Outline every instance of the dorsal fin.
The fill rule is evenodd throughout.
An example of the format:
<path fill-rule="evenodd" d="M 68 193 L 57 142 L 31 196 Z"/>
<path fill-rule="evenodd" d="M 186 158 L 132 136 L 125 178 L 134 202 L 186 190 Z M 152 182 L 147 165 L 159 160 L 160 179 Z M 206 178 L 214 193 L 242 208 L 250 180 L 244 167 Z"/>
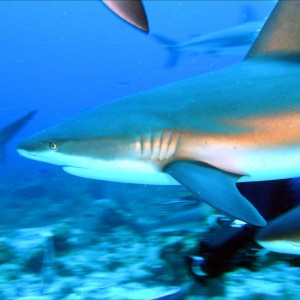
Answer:
<path fill-rule="evenodd" d="M 300 0 L 280 0 L 278 4 L 275 7 L 263 28 L 248 53 L 246 59 L 254 58 L 260 56 L 266 56 L 274 54 L 285 55 L 295 55 L 300 54 Z"/>

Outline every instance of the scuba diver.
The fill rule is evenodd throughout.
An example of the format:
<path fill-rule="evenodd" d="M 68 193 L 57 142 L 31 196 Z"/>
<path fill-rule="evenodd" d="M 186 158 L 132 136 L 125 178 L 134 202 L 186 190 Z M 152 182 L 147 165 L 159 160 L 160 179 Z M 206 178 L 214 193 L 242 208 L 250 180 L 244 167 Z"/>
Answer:
<path fill-rule="evenodd" d="M 198 251 L 194 256 L 187 257 L 187 262 L 190 272 L 197 281 L 204 283 L 207 279 L 220 276 L 222 274 L 233 270 L 238 267 L 244 267 L 254 271 L 253 263 L 255 262 L 256 254 L 261 247 L 257 244 L 266 245 L 260 240 L 280 235 L 284 237 L 284 224 L 290 225 L 292 223 L 295 230 L 295 235 L 300 236 L 300 223 L 297 229 L 295 222 L 290 222 L 296 218 L 300 220 L 297 213 L 299 209 L 298 204 L 298 197 L 300 190 L 300 186 L 298 177 L 293 179 L 279 180 L 260 182 L 242 183 L 238 185 L 240 192 L 256 206 L 262 214 L 265 219 L 270 222 L 268 226 L 262 228 L 239 221 L 234 221 L 226 217 L 217 219 L 217 225 L 213 226 L 207 233 L 205 238 L 200 241 Z M 280 249 L 274 247 L 274 243 L 270 242 L 266 248 L 274 251 L 286 253 L 293 253 L 287 249 L 288 238 L 281 238 L 285 241 Z M 288 228 L 285 232 L 291 232 Z"/>

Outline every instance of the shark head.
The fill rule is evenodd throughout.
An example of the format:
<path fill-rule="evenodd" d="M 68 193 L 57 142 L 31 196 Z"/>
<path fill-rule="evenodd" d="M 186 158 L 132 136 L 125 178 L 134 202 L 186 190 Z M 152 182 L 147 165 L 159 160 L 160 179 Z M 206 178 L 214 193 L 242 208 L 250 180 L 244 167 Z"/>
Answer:
<path fill-rule="evenodd" d="M 43 131 L 31 137 L 19 145 L 17 149 L 18 153 L 27 158 L 34 160 L 62 166 L 63 170 L 73 175 L 94 179 L 121 182 L 145 184 L 179 184 L 172 177 L 165 173 L 161 172 L 160 167 L 161 161 L 145 155 L 145 149 L 142 149 L 147 141 L 142 142 L 140 137 L 129 136 L 116 132 L 116 134 L 108 136 L 103 130 L 98 134 L 89 134 L 88 128 L 78 131 L 73 128 L 85 128 L 77 125 L 81 122 L 76 120 L 75 123 L 69 122 L 64 123 L 52 130 Z M 71 126 L 74 130 L 68 130 Z M 82 122 L 85 123 L 85 119 Z"/>

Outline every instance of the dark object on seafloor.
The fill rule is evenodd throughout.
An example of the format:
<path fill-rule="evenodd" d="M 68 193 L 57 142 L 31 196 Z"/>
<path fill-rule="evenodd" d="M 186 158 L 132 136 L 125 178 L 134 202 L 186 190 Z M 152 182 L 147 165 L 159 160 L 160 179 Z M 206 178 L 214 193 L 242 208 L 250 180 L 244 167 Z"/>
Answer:
<path fill-rule="evenodd" d="M 259 227 L 243 223 L 237 224 L 229 220 L 220 222 L 220 226 L 212 228 L 207 237 L 200 242 L 198 256 L 191 256 L 187 257 L 187 262 L 191 273 L 196 279 L 202 283 L 204 283 L 205 279 L 212 277 L 216 277 L 237 267 L 244 267 L 253 270 L 252 264 L 255 259 L 256 250 L 252 247 L 250 247 L 255 245 L 253 238 Z"/>
<path fill-rule="evenodd" d="M 297 216 L 299 209 L 299 196 L 300 190 L 299 179 L 296 178 L 292 179 L 278 180 L 259 182 L 243 183 L 238 186 L 241 193 L 256 207 L 257 207 L 267 221 L 271 223 L 262 229 L 258 227 L 244 223 L 233 222 L 228 219 L 219 219 L 218 225 L 211 228 L 204 239 L 199 242 L 199 250 L 196 256 L 191 256 L 187 258 L 188 265 L 192 274 L 198 281 L 203 282 L 209 277 L 216 277 L 237 267 L 245 267 L 249 269 L 253 269 L 252 265 L 255 260 L 255 255 L 257 247 L 255 239 L 260 239 L 274 233 L 274 225 L 280 224 L 280 230 L 276 231 L 281 234 L 290 234 L 291 229 L 286 230 L 286 225 L 281 224 L 283 216 L 288 216 L 287 220 L 283 219 L 287 224 L 290 220 L 289 216 Z"/>

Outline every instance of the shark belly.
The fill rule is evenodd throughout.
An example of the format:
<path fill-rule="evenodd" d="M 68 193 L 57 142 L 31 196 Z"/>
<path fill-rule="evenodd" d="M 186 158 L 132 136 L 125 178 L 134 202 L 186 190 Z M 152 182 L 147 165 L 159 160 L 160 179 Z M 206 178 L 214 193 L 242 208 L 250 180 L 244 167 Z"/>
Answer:
<path fill-rule="evenodd" d="M 237 182 L 243 182 L 272 180 L 296 177 L 300 176 L 300 147 L 288 148 L 278 148 L 274 149 L 270 148 L 259 149 L 251 148 L 241 148 L 234 146 L 221 147 L 216 145 L 204 150 L 201 146 L 192 148 L 197 152 L 190 156 L 185 153 L 179 151 L 177 155 L 164 161 L 158 159 L 140 158 L 140 157 L 135 160 L 128 160 L 124 159 L 111 161 L 95 160 L 87 165 L 83 164 L 82 167 L 63 166 L 63 169 L 70 174 L 86 178 L 119 182 L 142 184 L 161 185 L 178 185 L 179 183 L 167 173 L 164 172 L 164 167 L 175 160 L 181 160 L 192 161 L 201 164 L 206 164 L 221 170 L 231 173 L 241 175 Z"/>
<path fill-rule="evenodd" d="M 300 175 L 300 147 L 286 148 L 280 148 L 272 149 L 268 148 L 262 149 L 255 149 L 251 148 L 245 149 L 239 149 L 236 147 L 228 147 L 228 151 L 225 151 L 224 148 L 214 147 L 216 148 L 211 147 L 204 155 L 200 149 L 197 161 L 195 162 L 206 164 L 221 170 L 242 176 L 237 180 L 239 182 L 263 181 L 299 177 Z M 191 161 L 195 161 L 196 154 Z"/>
<path fill-rule="evenodd" d="M 291 148 L 263 149 L 255 150 L 249 150 L 243 155 L 237 158 L 238 163 L 243 167 L 243 171 L 246 176 L 242 176 L 239 181 L 256 181 L 273 180 L 297 177 L 300 176 L 300 147 L 293 147 Z"/>
<path fill-rule="evenodd" d="M 168 174 L 161 171 L 154 166 L 141 161 L 137 162 L 122 160 L 124 161 L 112 162 L 102 162 L 99 167 L 89 168 L 83 168 L 67 166 L 63 166 L 63 170 L 68 173 L 77 176 L 92 179 L 126 183 L 140 184 L 161 185 L 180 185 L 177 181 Z"/>
<path fill-rule="evenodd" d="M 178 159 L 203 163 L 227 172 L 239 175 L 238 182 L 258 181 L 275 180 L 280 179 L 291 178 L 300 176 L 300 145 L 298 141 L 300 140 L 300 124 L 298 120 L 298 116 L 284 115 L 270 118 L 263 122 L 258 118 L 258 126 L 253 120 L 244 122 L 247 126 L 251 124 L 251 128 L 250 132 L 233 134 L 232 133 L 222 134 L 205 135 L 200 133 L 194 135 L 182 136 L 182 144 L 178 152 Z M 290 122 L 284 122 L 284 126 L 280 126 L 276 119 L 286 120 L 287 118 Z M 284 128 L 290 128 L 287 133 Z M 272 120 L 272 126 L 268 123 Z"/>

